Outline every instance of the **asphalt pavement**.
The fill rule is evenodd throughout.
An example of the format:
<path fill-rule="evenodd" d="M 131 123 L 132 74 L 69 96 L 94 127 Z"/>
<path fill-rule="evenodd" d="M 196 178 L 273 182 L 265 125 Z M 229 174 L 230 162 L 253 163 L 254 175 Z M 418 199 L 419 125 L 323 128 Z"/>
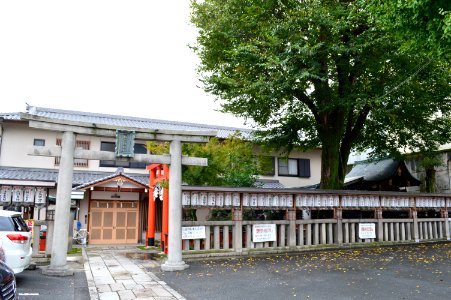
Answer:
<path fill-rule="evenodd" d="M 36 299 L 49 300 L 88 300 L 90 297 L 87 280 L 84 267 L 84 260 L 81 255 L 71 256 L 69 255 L 67 259 L 69 268 L 74 271 L 74 275 L 62 277 L 48 276 L 42 274 L 42 269 L 48 267 L 48 262 L 46 263 L 44 259 L 33 258 L 33 262 L 37 263 L 36 269 L 32 270 L 26 270 L 16 275 L 16 282 L 20 300 L 32 300 Z"/>
<path fill-rule="evenodd" d="M 57 300 L 85 300 L 90 299 L 90 297 L 84 270 L 76 270 L 73 276 L 62 277 L 44 276 L 39 268 L 35 270 L 26 270 L 16 275 L 17 287 L 19 294 L 19 299 L 24 300 L 34 299 Z"/>
<path fill-rule="evenodd" d="M 451 243 L 441 243 L 439 244 L 413 245 L 359 249 L 351 249 L 305 253 L 291 256 L 281 255 L 276 256 L 235 258 L 222 260 L 205 260 L 188 262 L 190 268 L 180 272 L 156 272 L 158 277 L 187 299 L 244 299 L 248 300 L 283 299 L 431 299 L 451 299 Z"/>
<path fill-rule="evenodd" d="M 269 299 L 390 299 L 451 299 L 451 243 L 406 245 L 404 246 L 307 252 L 296 255 L 281 255 L 193 261 L 187 261 L 191 268 L 178 272 L 161 272 L 155 261 L 146 260 L 146 253 L 113 247 L 106 249 L 89 249 L 88 260 L 84 259 L 72 261 L 68 264 L 75 270 L 74 276 L 62 277 L 43 276 L 41 266 L 34 270 L 28 270 L 16 275 L 18 291 L 21 299 L 48 299 L 81 300 L 90 299 L 89 289 L 96 289 L 96 293 L 91 294 L 91 299 L 114 299 L 107 296 L 118 290 L 115 299 L 133 299 L 137 298 L 156 299 L 226 299 L 264 300 Z M 103 270 L 108 271 L 113 279 L 120 275 L 114 283 L 108 285 L 95 283 L 104 277 L 95 274 Z M 135 284 L 131 289 L 135 296 L 127 292 L 125 272 L 131 273 L 132 279 L 142 281 L 139 286 Z M 100 257 L 105 263 L 106 268 L 101 268 L 97 263 Z M 87 279 L 86 270 L 91 270 L 91 285 Z M 151 282 L 146 285 L 143 280 L 144 275 L 149 276 Z M 127 262 L 126 270 L 118 269 Z M 124 285 L 121 291 L 117 285 Z"/>

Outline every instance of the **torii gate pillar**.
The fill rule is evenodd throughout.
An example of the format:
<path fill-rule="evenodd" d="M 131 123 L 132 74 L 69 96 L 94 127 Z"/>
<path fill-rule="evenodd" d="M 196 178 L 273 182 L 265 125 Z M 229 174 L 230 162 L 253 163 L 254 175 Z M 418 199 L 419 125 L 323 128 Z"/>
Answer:
<path fill-rule="evenodd" d="M 182 205 L 181 201 L 182 191 L 182 160 L 181 141 L 173 140 L 170 145 L 170 154 L 171 158 L 169 182 L 169 187 L 170 191 L 169 196 L 169 215 L 168 252 L 168 258 L 166 262 L 160 266 L 163 271 L 178 271 L 183 270 L 189 267 L 182 259 Z"/>
<path fill-rule="evenodd" d="M 60 164 L 58 176 L 58 185 L 56 198 L 55 221 L 56 226 L 55 226 L 53 235 L 52 252 L 50 267 L 42 270 L 42 273 L 46 275 L 57 276 L 69 276 L 74 274 L 73 270 L 69 269 L 67 265 L 67 258 L 68 238 L 70 214 L 70 206 L 74 160 L 75 136 L 74 132 L 67 131 L 63 133 L 62 140 L 62 148 Z"/>

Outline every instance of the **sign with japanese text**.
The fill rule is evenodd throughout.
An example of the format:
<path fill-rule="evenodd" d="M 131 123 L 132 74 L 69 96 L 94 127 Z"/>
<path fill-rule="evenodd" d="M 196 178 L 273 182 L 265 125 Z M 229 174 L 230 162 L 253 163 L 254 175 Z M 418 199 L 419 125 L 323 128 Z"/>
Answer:
<path fill-rule="evenodd" d="M 0 192 L 0 202 L 3 203 L 10 203 L 12 198 L 11 197 L 12 195 L 11 190 L 12 192 L 12 187 L 10 186 L 2 186 Z"/>
<path fill-rule="evenodd" d="M 375 223 L 359 223 L 359 238 L 362 239 L 371 239 L 376 238 L 376 228 Z"/>
<path fill-rule="evenodd" d="M 25 187 L 24 190 L 24 194 L 23 198 L 24 204 L 29 205 L 33 205 L 34 203 L 34 198 L 35 188 L 33 187 Z"/>
<path fill-rule="evenodd" d="M 252 241 L 255 243 L 259 242 L 276 241 L 276 224 L 254 224 L 252 230 Z"/>
<path fill-rule="evenodd" d="M 46 189 L 43 187 L 37 187 L 35 191 L 35 195 L 34 202 L 35 200 L 35 205 L 40 206 L 44 206 L 46 203 Z"/>
<path fill-rule="evenodd" d="M 191 227 L 182 227 L 182 239 L 206 239 L 205 226 L 193 226 Z"/>
<path fill-rule="evenodd" d="M 135 132 L 133 131 L 117 130 L 116 133 L 116 145 L 115 150 L 117 158 L 118 157 L 134 157 L 134 144 Z"/>
<path fill-rule="evenodd" d="M 16 204 L 19 204 L 23 202 L 23 193 L 24 191 L 22 186 L 14 186 L 12 192 L 13 196 L 12 198 L 12 202 Z"/>

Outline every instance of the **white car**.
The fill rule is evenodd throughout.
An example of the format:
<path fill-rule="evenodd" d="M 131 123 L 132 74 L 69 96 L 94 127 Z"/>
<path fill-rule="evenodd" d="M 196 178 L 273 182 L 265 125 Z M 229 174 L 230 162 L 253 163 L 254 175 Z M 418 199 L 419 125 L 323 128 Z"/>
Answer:
<path fill-rule="evenodd" d="M 22 272 L 25 269 L 29 267 L 31 260 L 32 252 L 31 243 L 32 235 L 27 225 L 22 218 L 19 212 L 0 210 L 0 236 L 1 242 L 5 255 L 5 264 L 13 270 L 15 274 Z"/>

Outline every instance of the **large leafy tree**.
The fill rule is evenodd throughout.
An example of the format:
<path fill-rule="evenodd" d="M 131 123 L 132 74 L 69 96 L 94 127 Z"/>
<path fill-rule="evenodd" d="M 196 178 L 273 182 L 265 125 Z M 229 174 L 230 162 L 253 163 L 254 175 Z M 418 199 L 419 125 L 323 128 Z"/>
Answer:
<path fill-rule="evenodd" d="M 261 137 L 276 147 L 309 149 L 322 146 L 321 187 L 329 189 L 342 189 L 348 158 L 352 150 L 372 149 L 384 153 L 394 153 L 407 146 L 415 150 L 431 148 L 450 139 L 449 127 L 451 106 L 449 85 L 450 75 L 448 69 L 419 52 L 414 55 L 408 55 L 399 50 L 401 43 L 396 36 L 378 26 L 373 16 L 367 12 L 365 1 L 275 0 L 204 0 L 192 2 L 192 21 L 199 30 L 197 42 L 193 47 L 201 61 L 199 69 L 206 90 L 221 99 L 223 110 L 251 120 L 261 129 Z"/>
<path fill-rule="evenodd" d="M 428 51 L 431 55 L 448 60 L 451 58 L 451 1 L 447 0 L 367 0 L 368 8 L 376 17 L 379 24 L 388 30 L 392 31 L 400 37 L 404 42 L 404 49 L 408 51 Z"/>

